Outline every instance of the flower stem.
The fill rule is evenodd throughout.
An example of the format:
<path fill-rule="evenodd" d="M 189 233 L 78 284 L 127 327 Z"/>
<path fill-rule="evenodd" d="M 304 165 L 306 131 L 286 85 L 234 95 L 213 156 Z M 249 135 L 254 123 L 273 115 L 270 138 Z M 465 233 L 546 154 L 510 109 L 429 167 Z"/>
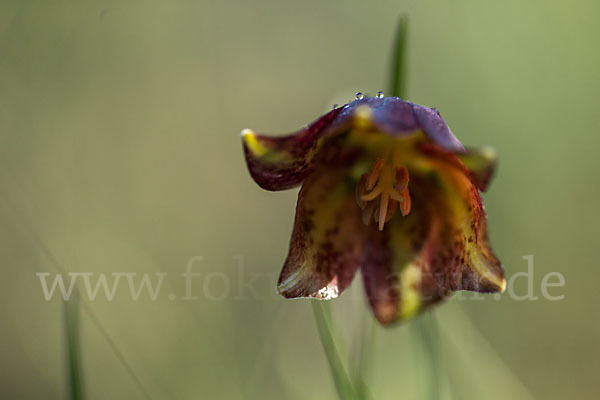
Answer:
<path fill-rule="evenodd" d="M 79 299 L 78 292 L 75 290 L 71 299 L 65 302 L 65 329 L 67 349 L 67 361 L 69 395 L 69 399 L 74 400 L 79 400 L 84 399 L 81 354 L 80 348 L 79 323 Z"/>
<path fill-rule="evenodd" d="M 341 400 L 353 400 L 357 399 L 356 392 L 339 355 L 337 350 L 335 336 L 332 327 L 331 315 L 328 304 L 323 301 L 319 301 L 313 300 L 312 304 L 315 320 L 320 339 L 328 361 L 338 395 Z"/>
<path fill-rule="evenodd" d="M 442 362 L 439 350 L 439 331 L 437 322 L 432 311 L 423 314 L 412 321 L 411 326 L 415 344 L 415 348 L 420 357 L 417 357 L 418 365 L 420 387 L 422 391 L 421 395 L 421 399 L 436 400 L 440 399 L 443 385 L 442 372 L 441 374 Z"/>

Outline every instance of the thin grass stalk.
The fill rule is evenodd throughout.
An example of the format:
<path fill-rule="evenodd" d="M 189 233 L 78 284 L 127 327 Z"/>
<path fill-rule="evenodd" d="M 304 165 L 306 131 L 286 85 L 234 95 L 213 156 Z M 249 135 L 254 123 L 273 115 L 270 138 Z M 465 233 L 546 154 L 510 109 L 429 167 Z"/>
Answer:
<path fill-rule="evenodd" d="M 335 335 L 332 329 L 332 321 L 328 303 L 315 300 L 311 301 L 315 320 L 320 340 L 324 350 L 332 375 L 338 396 L 342 400 L 358 400 L 354 387 L 347 373 L 336 346 L 336 340 Z"/>
<path fill-rule="evenodd" d="M 399 97 L 404 99 L 406 94 L 406 63 L 406 49 L 408 26 L 408 17 L 404 15 L 399 18 L 396 32 L 396 36 L 394 44 L 393 55 L 391 62 L 391 73 L 389 79 L 389 86 L 388 91 L 390 95 Z"/>
<path fill-rule="evenodd" d="M 376 327 L 375 322 L 370 315 L 365 315 L 363 319 L 363 325 L 364 329 L 361 336 L 360 344 L 358 350 L 358 358 L 353 376 L 353 379 L 357 394 L 357 398 L 361 400 L 369 400 L 373 398 L 368 386 L 366 382 L 367 378 L 367 374 L 371 366 L 373 352 L 372 350 L 375 338 Z"/>
<path fill-rule="evenodd" d="M 67 359 L 67 367 L 69 399 L 74 400 L 84 400 L 83 375 L 81 356 L 79 316 L 79 295 L 75 289 L 71 298 L 64 303 L 65 311 L 65 328 Z"/>
<path fill-rule="evenodd" d="M 419 375 L 419 385 L 422 399 L 437 400 L 441 398 L 443 384 L 442 373 L 442 361 L 440 356 L 439 339 L 439 328 L 433 312 L 428 312 L 416 318 L 411 324 L 411 333 L 414 337 L 415 351 L 418 355 L 417 360 Z"/>

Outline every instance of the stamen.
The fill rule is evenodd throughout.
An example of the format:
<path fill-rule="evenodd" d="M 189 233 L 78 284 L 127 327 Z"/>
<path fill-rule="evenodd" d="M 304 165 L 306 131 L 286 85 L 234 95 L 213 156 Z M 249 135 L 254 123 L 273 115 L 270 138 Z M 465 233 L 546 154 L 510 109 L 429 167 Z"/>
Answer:
<path fill-rule="evenodd" d="M 408 215 L 411 209 L 411 198 L 409 194 L 408 189 L 406 189 L 406 190 L 402 192 L 403 200 L 404 201 L 400 203 L 400 207 L 402 215 L 404 216 Z"/>
<path fill-rule="evenodd" d="M 410 195 L 408 189 L 409 177 L 409 173 L 407 168 L 396 161 L 396 156 L 392 159 L 377 158 L 374 163 L 370 171 L 362 175 L 357 185 L 356 192 L 356 200 L 359 206 L 362 210 L 362 221 L 367 225 L 373 220 L 377 223 L 379 231 L 382 231 L 384 226 L 392 217 L 399 206 L 403 217 L 410 213 L 411 203 Z M 380 196 L 379 201 L 375 200 Z"/>
<path fill-rule="evenodd" d="M 402 202 L 403 200 L 402 194 L 396 191 L 396 190 L 392 188 L 390 189 L 389 189 L 388 193 L 390 197 L 398 202 Z"/>
<path fill-rule="evenodd" d="M 389 195 L 386 193 L 382 193 L 380 203 L 378 225 L 379 230 L 382 231 L 385 223 L 386 221 L 386 217 L 388 210 L 389 199 Z"/>
<path fill-rule="evenodd" d="M 382 193 L 383 189 L 379 187 L 378 187 L 366 194 L 364 194 L 359 198 L 363 201 L 367 202 L 373 200 L 377 197 Z"/>
<path fill-rule="evenodd" d="M 397 182 L 396 187 L 397 192 L 401 193 L 408 188 L 409 178 L 408 169 L 404 166 L 399 167 L 401 168 L 396 168 L 396 178 Z"/>
<path fill-rule="evenodd" d="M 378 158 L 375 162 L 370 174 L 367 186 L 367 190 L 372 190 L 379 177 L 381 170 L 385 164 L 385 160 Z"/>

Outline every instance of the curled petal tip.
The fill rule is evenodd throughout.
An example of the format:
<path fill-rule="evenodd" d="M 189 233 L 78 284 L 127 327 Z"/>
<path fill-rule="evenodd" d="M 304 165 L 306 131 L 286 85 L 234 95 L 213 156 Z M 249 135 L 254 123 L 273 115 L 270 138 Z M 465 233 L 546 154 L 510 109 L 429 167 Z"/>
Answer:
<path fill-rule="evenodd" d="M 480 155 L 485 158 L 489 160 L 496 160 L 497 156 L 496 150 L 493 147 L 489 146 L 483 146 L 479 148 Z"/>
<path fill-rule="evenodd" d="M 256 137 L 256 133 L 250 129 L 244 129 L 240 132 L 240 136 L 242 140 L 243 145 L 255 153 L 265 150 L 260 145 Z"/>
<path fill-rule="evenodd" d="M 500 288 L 499 292 L 502 293 L 506 290 L 506 288 L 507 284 L 506 279 L 503 278 L 500 284 Z"/>
<path fill-rule="evenodd" d="M 256 134 L 253 130 L 249 129 L 243 129 L 240 133 L 244 146 L 248 148 L 255 156 L 259 156 L 263 155 L 266 151 L 265 147 L 256 139 Z"/>
<path fill-rule="evenodd" d="M 292 279 L 287 278 L 286 280 L 279 283 L 277 289 L 278 294 L 287 299 L 306 298 L 312 298 L 318 300 L 329 300 L 337 298 L 340 293 L 340 287 L 338 286 L 337 279 L 334 279 L 320 288 L 316 288 L 311 291 L 298 290 L 300 286 L 308 285 L 311 278 L 307 273 L 306 276 L 296 276 Z"/>
<path fill-rule="evenodd" d="M 485 146 L 485 147 L 474 149 L 467 149 L 466 153 L 457 155 L 470 172 L 473 183 L 482 191 L 488 190 L 487 189 L 496 169 L 497 158 L 496 151 L 491 146 Z"/>
<path fill-rule="evenodd" d="M 245 137 L 247 135 L 253 135 L 256 133 L 253 130 L 246 128 L 240 132 L 240 136 L 243 137 Z"/>
<path fill-rule="evenodd" d="M 475 291 L 486 293 L 501 293 L 505 292 L 507 285 L 506 279 L 502 276 L 491 276 L 487 274 L 481 277 L 480 287 L 475 288 Z M 502 268 L 499 265 L 498 263 L 498 268 Z"/>

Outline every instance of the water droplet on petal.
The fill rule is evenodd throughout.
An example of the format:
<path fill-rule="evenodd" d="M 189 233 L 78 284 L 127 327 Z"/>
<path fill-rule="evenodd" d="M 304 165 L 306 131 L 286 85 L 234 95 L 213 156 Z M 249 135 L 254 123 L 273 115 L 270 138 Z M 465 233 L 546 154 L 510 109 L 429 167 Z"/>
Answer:
<path fill-rule="evenodd" d="M 383 91 L 378 91 L 376 94 L 376 98 L 380 98 L 379 99 L 386 97 L 385 96 Z"/>
<path fill-rule="evenodd" d="M 334 109 L 334 110 L 338 108 L 340 106 L 337 104 L 333 104 L 332 109 Z"/>
<path fill-rule="evenodd" d="M 364 94 L 361 92 L 357 92 L 355 96 L 356 101 L 357 100 L 360 100 L 364 98 Z"/>

